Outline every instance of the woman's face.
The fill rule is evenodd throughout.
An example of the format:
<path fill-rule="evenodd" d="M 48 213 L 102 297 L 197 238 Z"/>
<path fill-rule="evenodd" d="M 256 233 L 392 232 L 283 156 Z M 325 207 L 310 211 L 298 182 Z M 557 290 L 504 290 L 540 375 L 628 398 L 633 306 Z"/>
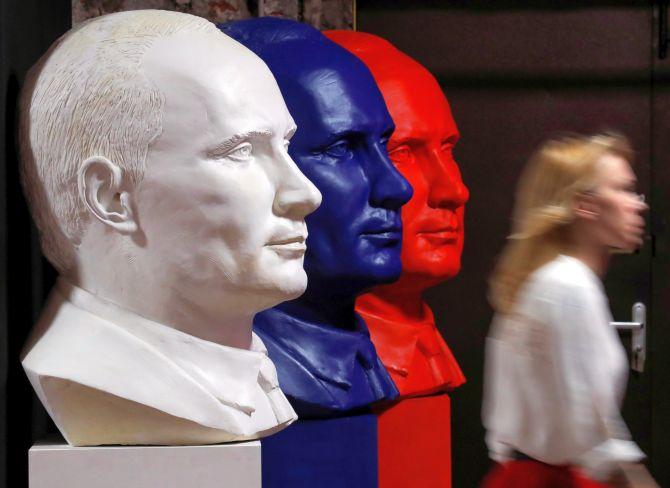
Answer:
<path fill-rule="evenodd" d="M 621 250 L 631 252 L 642 246 L 645 222 L 642 214 L 648 208 L 636 192 L 637 180 L 628 162 L 623 157 L 610 153 L 601 156 L 598 165 L 600 183 L 594 196 L 597 216 L 595 220 L 596 230 L 596 237 L 602 245 Z"/>

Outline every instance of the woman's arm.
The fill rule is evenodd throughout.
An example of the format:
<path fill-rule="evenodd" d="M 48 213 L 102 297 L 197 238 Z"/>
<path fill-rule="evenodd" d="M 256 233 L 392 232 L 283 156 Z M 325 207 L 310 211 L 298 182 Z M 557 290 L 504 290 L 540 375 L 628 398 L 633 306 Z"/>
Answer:
<path fill-rule="evenodd" d="M 620 462 L 636 462 L 644 458 L 644 454 L 630 438 L 630 434 L 620 414 L 619 407 L 619 391 L 626 386 L 620 383 L 625 381 L 626 375 L 621 376 L 616 373 L 621 368 L 625 368 L 625 357 L 615 332 L 609 328 L 610 316 L 605 297 L 600 290 L 590 286 L 563 286 L 559 288 L 556 302 L 552 308 L 551 327 L 553 333 L 551 350 L 554 356 L 558 386 L 563 395 L 561 399 L 563 411 L 571 431 L 568 436 L 574 450 L 574 463 L 580 466 L 591 476 L 598 479 L 604 479 L 616 469 L 616 464 Z"/>

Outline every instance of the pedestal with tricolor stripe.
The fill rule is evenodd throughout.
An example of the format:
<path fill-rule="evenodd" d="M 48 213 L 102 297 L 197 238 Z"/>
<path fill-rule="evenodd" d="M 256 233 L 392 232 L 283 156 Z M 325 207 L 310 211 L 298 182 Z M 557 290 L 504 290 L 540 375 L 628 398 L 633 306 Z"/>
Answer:
<path fill-rule="evenodd" d="M 446 394 L 404 399 L 378 412 L 378 448 L 379 488 L 397 488 L 410 487 L 433 488 L 451 488 L 451 439 L 450 416 L 450 397 Z"/>
<path fill-rule="evenodd" d="M 30 487 L 41 487 L 136 486 L 209 487 L 230 485 L 245 488 L 259 487 L 268 488 L 407 488 L 451 488 L 450 399 L 446 394 L 406 399 L 372 413 L 328 419 L 300 420 L 282 431 L 259 441 L 213 446 L 185 446 L 169 447 L 129 446 L 73 448 L 60 441 L 33 447 L 30 457 Z"/>
<path fill-rule="evenodd" d="M 376 488 L 378 484 L 377 418 L 373 413 L 339 418 L 311 420 L 300 420 L 278 433 L 261 440 L 262 452 L 262 488 Z"/>

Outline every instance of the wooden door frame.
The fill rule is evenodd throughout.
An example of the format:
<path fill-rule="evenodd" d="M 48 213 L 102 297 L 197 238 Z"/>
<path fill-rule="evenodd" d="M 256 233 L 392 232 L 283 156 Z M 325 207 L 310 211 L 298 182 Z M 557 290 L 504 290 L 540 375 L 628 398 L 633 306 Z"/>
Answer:
<path fill-rule="evenodd" d="M 652 375 L 652 405 L 651 426 L 652 436 L 651 469 L 662 486 L 670 485 L 670 464 L 667 459 L 670 454 L 670 365 L 670 294 L 670 148 L 668 142 L 670 138 L 670 59 L 660 60 L 658 56 L 658 8 L 656 4 L 654 15 L 653 63 L 652 84 L 652 132 L 651 136 L 652 178 L 650 201 L 650 216 L 653 251 L 652 265 L 650 270 L 652 282 L 650 324 L 649 332 L 651 349 L 648 354 Z"/>

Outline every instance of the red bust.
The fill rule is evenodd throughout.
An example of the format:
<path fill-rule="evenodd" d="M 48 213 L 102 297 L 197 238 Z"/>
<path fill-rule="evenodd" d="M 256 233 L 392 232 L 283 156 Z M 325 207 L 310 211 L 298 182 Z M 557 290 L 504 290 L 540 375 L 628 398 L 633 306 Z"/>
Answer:
<path fill-rule="evenodd" d="M 454 389 L 466 381 L 451 352 L 436 327 L 432 312 L 422 297 L 425 290 L 455 276 L 460 271 L 464 234 L 464 206 L 470 196 L 452 152 L 460 136 L 449 105 L 435 78 L 421 65 L 385 40 L 371 34 L 347 31 L 326 31 L 325 35 L 360 58 L 371 71 L 382 93 L 396 128 L 388 144 L 389 155 L 397 168 L 414 188 L 413 198 L 402 209 L 403 230 L 402 275 L 396 283 L 377 287 L 357 300 L 356 309 L 365 319 L 378 354 L 395 382 L 402 396 L 416 396 Z"/>

